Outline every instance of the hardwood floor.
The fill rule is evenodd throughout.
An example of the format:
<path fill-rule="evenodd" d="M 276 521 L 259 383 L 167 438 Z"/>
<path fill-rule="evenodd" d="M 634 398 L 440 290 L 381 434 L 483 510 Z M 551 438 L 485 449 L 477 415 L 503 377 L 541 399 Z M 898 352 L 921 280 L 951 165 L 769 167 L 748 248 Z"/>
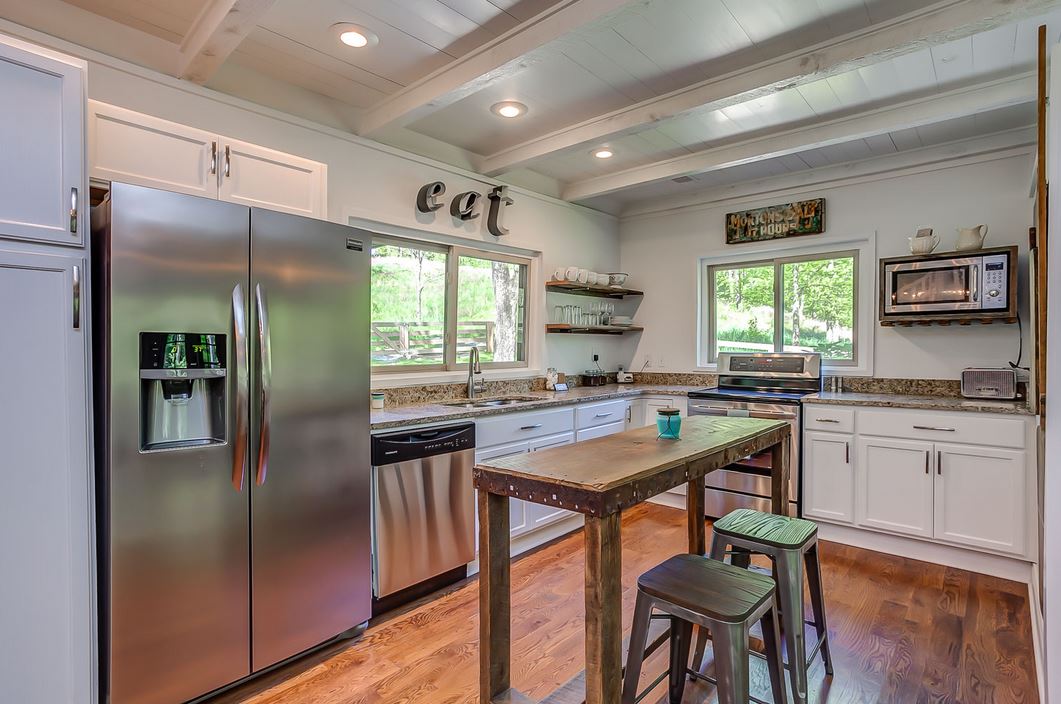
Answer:
<path fill-rule="evenodd" d="M 1038 702 L 1026 589 L 1023 584 L 831 543 L 821 544 L 825 597 L 836 675 L 827 682 L 819 659 L 810 674 L 811 701 L 850 704 L 865 702 L 984 704 L 1016 704 Z M 477 586 L 474 579 L 437 598 L 373 622 L 363 639 L 333 646 L 213 699 L 210 704 L 450 704 L 477 701 Z M 516 561 L 512 570 L 513 685 L 533 697 L 542 698 L 583 669 L 583 536 L 577 532 Z M 623 514 L 624 631 L 630 630 L 637 575 L 683 549 L 686 537 L 684 512 L 645 503 Z M 712 686 L 697 682 L 688 685 L 683 702 L 716 702 Z M 665 668 L 665 647 L 644 667 L 646 684 Z M 756 696 L 770 700 L 760 661 L 752 660 Z M 643 701 L 666 702 L 665 682 Z"/>

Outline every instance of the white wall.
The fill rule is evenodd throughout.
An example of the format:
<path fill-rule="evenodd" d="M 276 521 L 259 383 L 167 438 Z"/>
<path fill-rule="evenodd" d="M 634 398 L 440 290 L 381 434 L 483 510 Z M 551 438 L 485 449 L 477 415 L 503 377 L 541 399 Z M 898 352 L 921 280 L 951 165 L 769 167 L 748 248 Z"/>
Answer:
<path fill-rule="evenodd" d="M 648 292 L 636 318 L 647 327 L 633 353 L 632 367 L 639 370 L 648 355 L 656 365 L 675 371 L 695 371 L 697 362 L 697 264 L 699 257 L 732 256 L 744 246 L 724 244 L 724 216 L 728 212 L 812 197 L 826 198 L 826 234 L 805 237 L 808 245 L 835 238 L 847 238 L 876 232 L 877 257 L 909 254 L 907 240 L 919 227 L 930 226 L 942 239 L 938 252 L 953 247 L 956 227 L 989 223 L 988 246 L 1019 244 L 1021 256 L 1021 307 L 1026 310 L 1026 254 L 1033 207 L 1028 197 L 1032 157 L 1023 155 L 838 187 L 784 192 L 781 196 L 728 202 L 708 207 L 693 207 L 622 219 L 620 229 L 621 265 Z M 957 378 L 962 368 L 977 365 L 1000 366 L 1017 357 L 1018 335 L 1016 325 L 884 328 L 874 325 L 874 375 L 882 377 Z M 1025 330 L 1025 364 L 1032 359 Z"/>
<path fill-rule="evenodd" d="M 329 219 L 344 223 L 353 215 L 393 225 L 541 252 L 542 281 L 535 283 L 537 310 L 548 311 L 567 296 L 546 301 L 542 283 L 547 273 L 560 266 L 577 265 L 604 272 L 618 269 L 618 226 L 616 218 L 514 187 L 510 191 L 515 203 L 505 210 L 505 224 L 512 234 L 500 240 L 485 233 L 484 215 L 462 228 L 443 210 L 434 216 L 421 216 L 414 207 L 417 190 L 429 181 L 444 180 L 449 195 L 472 189 L 484 194 L 497 183 L 471 173 L 346 134 L 150 71 L 4 21 L 1 30 L 89 61 L 89 98 L 327 163 L 329 181 L 328 202 Z M 569 372 L 589 367 L 591 351 L 599 351 L 602 363 L 614 367 L 620 355 L 619 341 L 593 337 L 547 336 L 541 366 L 552 365 Z"/>

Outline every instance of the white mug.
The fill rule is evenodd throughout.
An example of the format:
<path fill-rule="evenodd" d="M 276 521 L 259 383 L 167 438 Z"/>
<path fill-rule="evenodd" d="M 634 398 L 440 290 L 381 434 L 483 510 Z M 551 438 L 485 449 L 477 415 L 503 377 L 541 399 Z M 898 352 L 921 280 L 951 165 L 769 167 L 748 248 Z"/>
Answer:
<path fill-rule="evenodd" d="M 552 278 L 555 281 L 563 281 L 565 277 L 565 268 L 558 268 L 553 271 Z"/>
<path fill-rule="evenodd" d="M 579 268 L 572 266 L 566 269 L 564 278 L 568 281 L 573 282 L 577 281 L 579 273 Z"/>
<path fill-rule="evenodd" d="M 587 275 L 587 283 L 591 285 L 595 285 L 598 283 L 598 279 L 599 275 L 595 272 L 590 271 Z"/>
<path fill-rule="evenodd" d="M 586 269 L 577 269 L 577 280 L 579 283 L 586 284 L 588 280 L 589 271 Z"/>

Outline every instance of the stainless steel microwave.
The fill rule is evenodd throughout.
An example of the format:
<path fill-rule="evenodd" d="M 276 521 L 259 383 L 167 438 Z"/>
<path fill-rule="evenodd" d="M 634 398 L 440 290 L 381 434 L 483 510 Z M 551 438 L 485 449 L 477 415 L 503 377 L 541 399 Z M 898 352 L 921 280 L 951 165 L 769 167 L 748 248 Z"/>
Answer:
<path fill-rule="evenodd" d="M 1005 311 L 1010 308 L 1011 298 L 1017 292 L 1011 289 L 1011 272 L 1016 263 L 1016 248 L 980 253 L 938 255 L 923 258 L 883 261 L 881 267 L 883 316 L 896 315 Z"/>

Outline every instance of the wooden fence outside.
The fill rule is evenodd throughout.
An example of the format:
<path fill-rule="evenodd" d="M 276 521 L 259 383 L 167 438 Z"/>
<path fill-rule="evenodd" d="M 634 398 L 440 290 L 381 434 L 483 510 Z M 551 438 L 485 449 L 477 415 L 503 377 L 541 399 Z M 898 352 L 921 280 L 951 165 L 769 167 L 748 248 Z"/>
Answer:
<path fill-rule="evenodd" d="M 373 360 L 389 359 L 395 362 L 404 359 L 433 360 L 439 363 L 443 362 L 445 326 L 443 322 L 430 322 L 410 323 L 381 321 L 371 323 L 371 354 Z M 474 345 L 483 353 L 492 356 L 495 346 L 494 333 L 495 323 L 491 321 L 457 321 L 457 354 L 465 352 Z"/>

